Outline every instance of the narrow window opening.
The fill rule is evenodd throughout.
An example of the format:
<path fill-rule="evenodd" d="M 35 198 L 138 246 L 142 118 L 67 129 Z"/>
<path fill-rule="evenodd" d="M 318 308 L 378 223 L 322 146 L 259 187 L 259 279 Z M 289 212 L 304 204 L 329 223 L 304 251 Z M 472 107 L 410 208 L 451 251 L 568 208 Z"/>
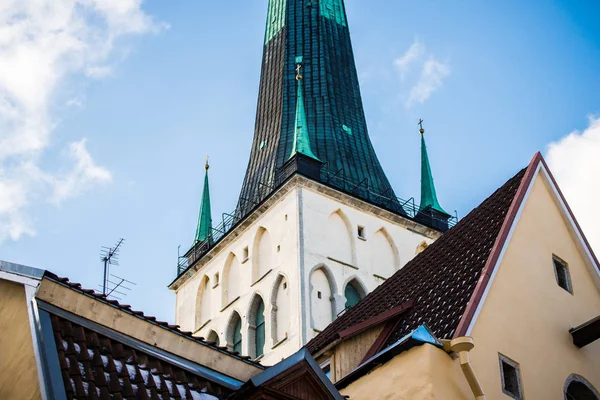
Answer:
<path fill-rule="evenodd" d="M 284 282 L 283 284 L 283 288 L 284 290 L 287 289 L 287 282 Z"/>
<path fill-rule="evenodd" d="M 346 302 L 345 306 L 347 310 L 348 309 L 354 306 L 360 302 L 361 298 L 359 292 L 355 286 L 353 281 L 346 286 L 345 293 Z"/>
<path fill-rule="evenodd" d="M 216 273 L 215 273 L 213 281 L 214 281 L 214 283 L 213 288 L 217 287 L 219 284 L 219 272 L 218 272 Z"/>
<path fill-rule="evenodd" d="M 288 214 L 285 214 L 284 220 L 287 221 L 288 219 Z"/>
<path fill-rule="evenodd" d="M 502 385 L 503 392 L 514 399 L 521 400 L 522 398 L 522 384 L 521 384 L 519 367 L 517 363 L 501 355 L 500 356 L 500 366 Z"/>
<path fill-rule="evenodd" d="M 554 256 L 553 259 L 554 268 L 555 272 L 555 276 L 558 284 L 561 288 L 572 294 L 573 292 L 572 288 L 572 284 L 570 274 L 567 263 L 558 258 L 559 257 Z"/>
<path fill-rule="evenodd" d="M 255 339 L 256 359 L 264 354 L 265 336 L 265 322 L 264 313 L 265 309 L 264 304 L 262 300 L 260 300 L 255 317 L 256 328 L 255 331 Z"/>
<path fill-rule="evenodd" d="M 242 257 L 244 261 L 248 259 L 249 255 L 249 249 L 247 245 L 245 248 L 244 246 L 243 253 L 243 257 Z"/>
<path fill-rule="evenodd" d="M 241 354 L 242 352 L 242 343 L 241 324 L 241 320 L 238 315 L 234 328 L 233 337 L 233 351 L 238 353 Z"/>
<path fill-rule="evenodd" d="M 319 299 L 323 298 L 322 297 L 322 294 L 319 290 L 317 293 L 318 300 Z"/>
<path fill-rule="evenodd" d="M 359 238 L 364 239 L 365 239 L 365 229 L 364 227 L 359 225 L 357 229 L 357 234 Z"/>

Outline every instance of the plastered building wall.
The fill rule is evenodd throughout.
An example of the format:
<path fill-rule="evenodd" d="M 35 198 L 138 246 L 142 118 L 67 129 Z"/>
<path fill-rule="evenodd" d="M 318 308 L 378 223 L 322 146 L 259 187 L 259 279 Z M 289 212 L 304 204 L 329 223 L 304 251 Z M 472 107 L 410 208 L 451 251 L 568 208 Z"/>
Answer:
<path fill-rule="evenodd" d="M 420 225 L 421 232 L 409 228 L 416 224 L 408 220 L 394 221 L 375 214 L 355 200 L 353 204 L 342 196 L 335 198 L 319 192 L 311 187 L 318 184 L 302 180 L 242 232 L 231 232 L 236 238 L 176 289 L 176 321 L 183 329 L 212 340 L 217 336 L 221 345 L 233 346 L 232 328 L 239 314 L 242 322 L 242 354 L 254 357 L 256 353 L 254 342 L 257 296 L 261 297 L 265 307 L 265 354 L 262 360 L 266 365 L 274 364 L 295 352 L 331 322 L 345 307 L 344 290 L 351 281 L 362 297 L 373 290 L 394 272 L 414 257 L 419 247 L 431 243 L 440 234 Z"/>
<path fill-rule="evenodd" d="M 545 177 L 540 174 L 534 182 L 498 270 L 471 333 L 476 345 L 471 354 L 471 361 L 489 400 L 509 398 L 502 392 L 500 372 L 499 353 L 517 362 L 520 368 L 525 399 L 564 399 L 563 391 L 567 378 L 572 374 L 581 375 L 594 385 L 596 389 L 600 388 L 600 340 L 580 349 L 573 344 L 569 329 L 600 315 L 600 294 L 557 204 L 551 194 L 551 190 Z M 556 281 L 553 263 L 553 254 L 567 262 L 572 281 L 573 295 L 559 286 Z"/>
<path fill-rule="evenodd" d="M 453 360 L 446 352 L 428 343 L 400 354 L 388 362 L 370 372 L 340 391 L 342 394 L 354 400 L 384 399 L 389 400 L 410 400 L 414 399 L 427 400 L 461 400 L 474 398 L 461 371 L 458 361 Z"/>
<path fill-rule="evenodd" d="M 0 372 L 0 399 L 41 399 L 36 363 L 33 347 L 33 342 L 30 328 L 25 289 L 22 285 L 0 279 Z"/>

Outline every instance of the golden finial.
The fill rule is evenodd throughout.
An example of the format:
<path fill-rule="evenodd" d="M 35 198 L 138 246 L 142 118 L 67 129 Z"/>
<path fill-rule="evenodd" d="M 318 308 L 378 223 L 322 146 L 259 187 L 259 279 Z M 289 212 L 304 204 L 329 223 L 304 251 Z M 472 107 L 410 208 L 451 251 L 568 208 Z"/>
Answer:
<path fill-rule="evenodd" d="M 296 80 L 301 80 L 303 78 L 301 74 L 301 72 L 302 64 L 298 63 L 296 69 Z"/>
<path fill-rule="evenodd" d="M 209 163 L 209 157 L 208 155 L 206 156 L 205 169 L 208 170 L 210 168 Z"/>
<path fill-rule="evenodd" d="M 418 124 L 420 127 L 420 131 L 419 129 L 420 134 L 424 134 L 425 132 L 424 128 L 423 127 L 423 120 L 421 119 L 420 118 Z"/>

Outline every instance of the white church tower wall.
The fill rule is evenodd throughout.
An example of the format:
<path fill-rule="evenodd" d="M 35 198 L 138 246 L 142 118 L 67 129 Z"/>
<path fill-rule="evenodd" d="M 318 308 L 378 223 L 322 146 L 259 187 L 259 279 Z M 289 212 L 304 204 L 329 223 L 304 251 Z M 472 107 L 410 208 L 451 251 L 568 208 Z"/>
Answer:
<path fill-rule="evenodd" d="M 177 280 L 174 289 L 177 295 L 177 322 L 183 329 L 233 349 L 236 345 L 243 355 L 261 358 L 265 364 L 270 365 L 295 352 L 345 310 L 347 300 L 345 294 L 349 284 L 361 298 L 374 289 L 415 256 L 420 245 L 431 243 L 439 236 L 438 232 L 304 178 L 297 177 L 279 189 L 281 195 L 251 216 L 252 223 L 242 224 L 233 230 L 182 277 Z M 262 319 L 256 316 L 262 302 Z M 236 342 L 236 327 L 242 344 Z M 263 349 L 256 348 L 263 343 Z"/>

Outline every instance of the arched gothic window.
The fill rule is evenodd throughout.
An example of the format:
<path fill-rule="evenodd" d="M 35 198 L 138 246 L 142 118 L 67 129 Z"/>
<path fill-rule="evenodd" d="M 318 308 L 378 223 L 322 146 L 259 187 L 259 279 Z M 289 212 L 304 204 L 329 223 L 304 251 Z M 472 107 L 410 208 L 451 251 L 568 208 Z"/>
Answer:
<path fill-rule="evenodd" d="M 261 298 L 257 311 L 256 318 L 255 349 L 256 347 L 256 357 L 260 357 L 264 354 L 265 336 L 265 323 L 264 312 L 265 310 L 264 303 Z"/>
<path fill-rule="evenodd" d="M 265 326 L 265 305 L 261 296 L 257 294 L 251 302 L 250 308 L 248 314 L 249 329 L 248 331 L 249 355 L 254 358 L 258 358 L 264 354 L 265 340 L 266 329 Z"/>
<path fill-rule="evenodd" d="M 578 375 L 572 374 L 567 380 L 565 384 L 565 394 L 564 396 L 565 400 L 600 400 L 600 395 L 596 389 L 584 378 Z"/>
<path fill-rule="evenodd" d="M 200 329 L 206 322 L 210 320 L 212 308 L 211 307 L 211 291 L 210 280 L 208 276 L 204 276 L 201 281 L 198 292 L 196 303 L 196 325 L 195 329 Z"/>
<path fill-rule="evenodd" d="M 243 279 L 238 258 L 232 253 L 228 257 L 225 266 L 223 274 L 222 302 L 222 307 L 224 307 L 235 300 L 240 294 L 243 282 Z"/>
<path fill-rule="evenodd" d="M 336 260 L 354 265 L 354 235 L 353 237 L 351 226 L 348 220 L 342 212 L 339 210 L 329 216 L 327 224 L 327 242 L 326 240 L 327 255 Z"/>
<path fill-rule="evenodd" d="M 376 274 L 385 278 L 391 277 L 397 270 L 399 266 L 399 262 L 398 251 L 391 237 L 383 227 L 376 232 L 371 240 L 371 263 L 373 270 Z"/>
<path fill-rule="evenodd" d="M 253 248 L 253 282 L 255 282 L 261 278 L 273 268 L 272 261 L 272 256 L 273 250 L 271 238 L 269 231 L 261 227 L 257 233 L 257 234 Z"/>
<path fill-rule="evenodd" d="M 346 287 L 345 292 L 346 303 L 345 306 L 347 309 L 352 307 L 359 303 L 361 299 L 361 296 L 358 291 L 352 283 L 351 281 Z"/>
<path fill-rule="evenodd" d="M 312 272 L 310 277 L 311 291 L 310 297 L 311 305 L 311 319 L 313 329 L 320 331 L 324 330 L 333 320 L 334 316 L 335 304 L 334 293 L 336 292 L 335 287 L 335 283 L 332 278 L 330 272 L 323 267 L 319 267 Z"/>
<path fill-rule="evenodd" d="M 290 322 L 290 291 L 287 280 L 283 275 L 279 275 L 275 282 L 271 298 L 271 337 L 274 344 L 276 344 L 285 339 L 288 335 Z"/>
<path fill-rule="evenodd" d="M 230 319 L 226 333 L 227 347 L 232 351 L 242 354 L 242 322 L 239 314 L 235 310 Z"/>

